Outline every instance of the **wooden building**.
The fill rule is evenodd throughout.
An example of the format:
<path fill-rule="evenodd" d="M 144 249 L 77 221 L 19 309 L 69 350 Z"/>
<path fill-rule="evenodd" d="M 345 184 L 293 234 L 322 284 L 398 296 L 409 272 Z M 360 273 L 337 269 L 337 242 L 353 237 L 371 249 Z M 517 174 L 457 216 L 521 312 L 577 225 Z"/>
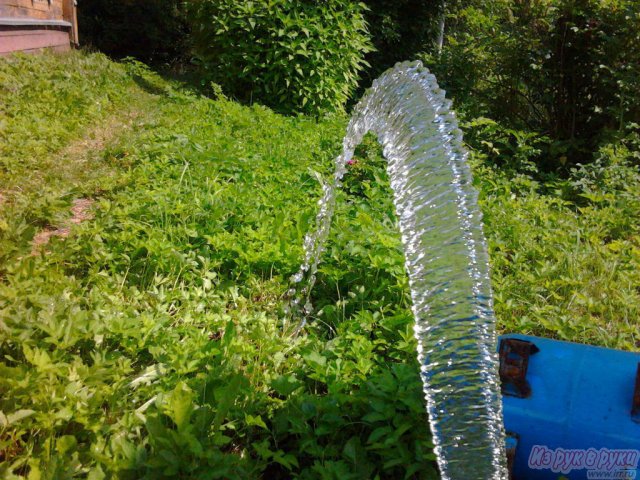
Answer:
<path fill-rule="evenodd" d="M 72 45 L 78 45 L 76 6 L 76 0 L 0 0 L 0 56 L 17 51 L 33 52 L 47 47 L 59 51 L 69 50 Z"/>

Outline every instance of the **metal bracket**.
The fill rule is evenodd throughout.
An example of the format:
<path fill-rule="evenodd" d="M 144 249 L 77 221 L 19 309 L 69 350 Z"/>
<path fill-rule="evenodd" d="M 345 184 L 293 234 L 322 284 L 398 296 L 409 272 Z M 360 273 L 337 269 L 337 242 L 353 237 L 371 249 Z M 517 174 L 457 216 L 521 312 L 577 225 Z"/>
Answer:
<path fill-rule="evenodd" d="M 536 354 L 539 350 L 532 342 L 528 341 L 511 338 L 504 338 L 500 341 L 499 352 L 499 357 L 500 361 L 499 372 L 503 394 L 520 398 L 528 398 L 531 394 L 531 388 L 526 379 L 526 377 L 530 355 Z"/>
<path fill-rule="evenodd" d="M 640 423 L 640 363 L 638 363 L 636 375 L 634 392 L 632 401 L 632 405 L 631 414 L 633 421 Z"/>
<path fill-rule="evenodd" d="M 515 461 L 516 452 L 519 440 L 519 435 L 513 432 L 506 432 L 506 442 L 505 440 L 506 448 L 507 466 L 508 470 L 509 480 L 514 480 L 513 469 Z"/>

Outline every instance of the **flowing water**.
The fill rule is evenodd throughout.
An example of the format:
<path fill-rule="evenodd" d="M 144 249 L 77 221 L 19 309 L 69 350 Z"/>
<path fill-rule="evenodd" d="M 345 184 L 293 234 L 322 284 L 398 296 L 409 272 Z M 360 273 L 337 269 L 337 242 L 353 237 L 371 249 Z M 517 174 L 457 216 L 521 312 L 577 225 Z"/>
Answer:
<path fill-rule="evenodd" d="M 411 293 L 419 360 L 436 455 L 442 479 L 468 480 L 507 479 L 500 389 L 497 370 L 496 340 L 487 254 L 480 213 L 460 131 L 445 92 L 438 87 L 435 77 L 419 62 L 398 64 L 376 80 L 356 107 L 343 142 L 343 152 L 336 158 L 333 180 L 324 186 L 316 222 L 317 229 L 306 237 L 304 245 L 305 256 L 300 271 L 293 277 L 292 308 L 304 315 L 310 313 L 309 295 L 331 223 L 337 190 L 355 149 L 368 131 L 377 135 L 385 156 L 401 233 Z"/>

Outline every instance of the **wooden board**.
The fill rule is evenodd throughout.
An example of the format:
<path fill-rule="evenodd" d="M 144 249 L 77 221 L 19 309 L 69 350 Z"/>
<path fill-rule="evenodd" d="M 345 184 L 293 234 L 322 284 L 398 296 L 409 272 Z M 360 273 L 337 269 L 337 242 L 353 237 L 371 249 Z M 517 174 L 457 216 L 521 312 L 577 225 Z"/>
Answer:
<path fill-rule="evenodd" d="M 70 49 L 70 43 L 69 34 L 66 30 L 44 29 L 12 29 L 8 30 L 0 30 L 0 55 L 6 55 L 16 51 L 33 52 L 38 51 L 44 48 L 50 48 L 57 51 L 65 51 Z"/>
<path fill-rule="evenodd" d="M 63 20 L 63 0 L 0 0 L 0 17 L 25 17 L 37 19 Z"/>
<path fill-rule="evenodd" d="M 35 51 L 45 48 L 51 48 L 55 50 L 69 50 L 71 41 L 77 45 L 77 28 L 75 24 L 75 8 L 73 0 L 0 0 L 0 18 L 4 23 L 0 22 L 0 55 L 20 50 L 25 51 Z M 42 21 L 54 21 L 54 25 L 45 26 Z M 62 25 L 63 21 L 69 23 Z"/>

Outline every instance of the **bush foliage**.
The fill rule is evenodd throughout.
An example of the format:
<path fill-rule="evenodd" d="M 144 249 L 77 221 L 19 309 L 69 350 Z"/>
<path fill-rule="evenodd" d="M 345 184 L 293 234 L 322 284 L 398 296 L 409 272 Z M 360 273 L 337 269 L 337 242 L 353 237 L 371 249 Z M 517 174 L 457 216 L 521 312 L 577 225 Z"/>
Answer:
<path fill-rule="evenodd" d="M 188 30 L 182 8 L 183 0 L 146 0 L 142 1 L 122 0 L 81 0 L 78 10 L 78 23 L 80 30 L 80 42 L 117 58 L 122 58 L 131 56 L 148 63 L 165 64 L 189 59 L 187 36 Z"/>
<path fill-rule="evenodd" d="M 489 117 L 508 129 L 527 132 L 547 139 L 538 162 L 545 170 L 555 170 L 595 160 L 600 147 L 625 134 L 626 125 L 640 122 L 640 5 L 636 0 L 557 0 L 538 2 L 513 2 L 505 0 L 493 0 L 488 2 L 448 2 L 447 33 L 443 53 L 428 52 L 423 57 L 453 97 L 456 105 L 468 118 Z"/>
<path fill-rule="evenodd" d="M 442 12 L 442 2 L 435 2 L 431 0 L 364 0 L 367 7 L 365 14 L 369 27 L 374 50 L 367 54 L 366 58 L 370 65 L 363 73 L 362 87 L 366 87 L 385 70 L 391 67 L 398 62 L 414 59 L 419 53 L 432 50 L 437 39 L 439 23 L 439 17 Z"/>
<path fill-rule="evenodd" d="M 364 56 L 371 48 L 363 15 L 364 4 L 345 0 L 307 0 L 293 2 L 289 0 L 199 0 L 191 3 L 190 14 L 194 52 L 207 77 L 221 86 L 226 93 L 244 101 L 258 101 L 284 112 L 303 112 L 313 114 L 329 111 L 341 111 L 358 82 L 358 75 L 365 65 Z"/>

